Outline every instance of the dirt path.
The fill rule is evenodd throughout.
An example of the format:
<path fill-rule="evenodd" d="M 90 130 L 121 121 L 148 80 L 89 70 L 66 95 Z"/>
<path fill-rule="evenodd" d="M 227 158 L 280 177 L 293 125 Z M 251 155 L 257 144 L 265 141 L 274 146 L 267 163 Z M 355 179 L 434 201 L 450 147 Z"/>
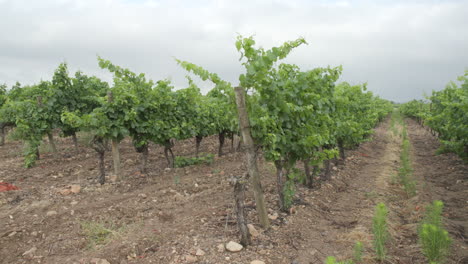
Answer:
<path fill-rule="evenodd" d="M 138 157 L 128 140 L 122 146 L 125 180 L 117 184 L 98 185 L 93 181 L 98 170 L 94 152 L 84 147 L 74 154 L 71 142 L 59 139 L 60 155 L 45 154 L 36 167 L 28 170 L 21 168 L 21 145 L 17 142 L 9 142 L 6 147 L 0 148 L 0 179 L 17 185 L 22 190 L 0 193 L 0 263 L 88 263 L 92 257 L 105 259 L 112 263 L 248 263 L 256 259 L 272 264 L 282 263 L 291 264 L 322 263 L 327 256 L 335 256 L 341 259 L 351 258 L 354 244 L 358 240 L 365 244 L 365 263 L 374 263 L 372 248 L 372 219 L 375 204 L 385 202 L 390 210 L 389 225 L 392 239 L 389 245 L 389 263 L 425 263 L 417 245 L 416 227 L 422 213 L 419 209 L 434 199 L 442 199 L 446 204 L 447 227 L 455 240 L 453 256 L 448 263 L 463 263 L 466 259 L 466 190 L 467 167 L 452 155 L 434 156 L 437 141 L 414 123 L 409 122 L 408 132 L 413 145 L 415 177 L 418 181 L 419 195 L 408 200 L 394 178 L 398 168 L 401 139 L 392 134 L 389 119 L 376 129 L 372 140 L 347 153 L 348 157 L 345 165 L 336 166 L 333 170 L 332 180 L 313 190 L 300 187 L 297 193 L 295 211 L 292 215 L 278 214 L 276 190 L 273 164 L 260 160 L 259 167 L 272 220 L 272 229 L 264 232 L 257 226 L 252 193 L 247 193 L 247 217 L 261 233 L 253 239 L 253 245 L 236 254 L 218 250 L 218 246 L 231 240 L 238 241 L 237 229 L 234 220 L 232 188 L 229 184 L 229 177 L 243 173 L 243 153 L 232 153 L 215 160 L 214 164 L 167 170 L 162 149 L 155 146 L 151 148 L 149 176 L 136 175 Z M 89 240 L 82 227 L 82 223 L 102 223 L 116 231 L 116 235 L 103 245 L 90 247 Z M 176 155 L 192 156 L 194 148 L 192 140 L 177 143 L 175 150 Z M 212 137 L 202 141 L 202 151 L 215 153 L 217 149 L 217 137 Z M 62 196 L 57 191 L 70 184 L 80 184 L 81 193 Z M 198 249 L 203 250 L 203 256 L 195 256 Z M 37 248 L 30 254 L 22 255 L 32 248 Z M 106 169 L 111 170 L 109 157 Z"/>
<path fill-rule="evenodd" d="M 425 129 L 412 120 L 407 120 L 409 137 L 413 147 L 413 158 L 414 176 L 420 183 L 420 191 L 419 200 L 423 205 L 435 200 L 440 200 L 444 202 L 444 217 L 445 225 L 453 240 L 452 251 L 449 259 L 446 263 L 468 263 L 468 164 L 464 163 L 455 155 L 451 153 L 435 155 L 440 143 Z"/>

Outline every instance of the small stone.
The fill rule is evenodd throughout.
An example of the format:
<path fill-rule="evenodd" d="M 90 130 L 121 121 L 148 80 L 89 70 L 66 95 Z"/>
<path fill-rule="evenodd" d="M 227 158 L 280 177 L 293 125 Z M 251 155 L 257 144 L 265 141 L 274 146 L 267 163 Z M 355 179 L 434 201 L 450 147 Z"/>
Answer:
<path fill-rule="evenodd" d="M 117 175 L 113 174 L 109 176 L 110 181 L 113 183 L 117 182 L 118 178 Z"/>
<path fill-rule="evenodd" d="M 32 247 L 32 248 L 23 253 L 22 255 L 25 256 L 29 257 L 33 255 L 37 249 L 36 247 Z"/>
<path fill-rule="evenodd" d="M 69 204 L 73 206 L 78 204 L 78 201 L 73 201 Z"/>
<path fill-rule="evenodd" d="M 31 233 L 31 236 L 36 237 L 38 234 L 38 232 L 34 231 Z"/>
<path fill-rule="evenodd" d="M 225 257 L 225 260 L 228 261 L 230 260 L 230 257 Z"/>
<path fill-rule="evenodd" d="M 291 207 L 289 210 L 289 213 L 290 215 L 298 213 L 297 212 L 297 211 L 295 207 Z"/>
<path fill-rule="evenodd" d="M 66 195 L 70 195 L 71 194 L 71 190 L 67 188 L 65 189 L 63 189 L 59 191 L 60 194 L 66 196 Z"/>
<path fill-rule="evenodd" d="M 260 260 L 254 260 L 249 263 L 251 264 L 265 264 L 265 262 Z"/>
<path fill-rule="evenodd" d="M 196 256 L 188 255 L 187 256 L 186 254 L 185 259 L 188 263 L 196 263 L 198 259 L 197 258 Z"/>
<path fill-rule="evenodd" d="M 253 238 L 254 237 L 258 237 L 260 235 L 259 231 L 256 230 L 254 226 L 255 225 L 249 224 L 247 224 L 247 227 L 249 231 Z"/>
<path fill-rule="evenodd" d="M 174 196 L 175 200 L 177 201 L 181 201 L 185 200 L 185 197 L 181 194 L 180 193 L 176 193 Z"/>
<path fill-rule="evenodd" d="M 272 214 L 269 214 L 268 217 L 269 219 L 274 221 L 275 220 L 278 218 L 278 214 L 276 212 Z"/>
<path fill-rule="evenodd" d="M 220 252 L 220 253 L 225 251 L 225 246 L 223 244 L 219 244 L 217 247 L 217 251 Z"/>
<path fill-rule="evenodd" d="M 233 241 L 231 241 L 226 244 L 226 249 L 231 252 L 238 252 L 242 250 L 243 248 L 244 247 L 240 244 Z"/>
<path fill-rule="evenodd" d="M 90 260 L 90 264 L 110 264 L 110 262 L 105 259 L 93 258 Z"/>
<path fill-rule="evenodd" d="M 203 250 L 199 249 L 198 248 L 195 254 L 197 256 L 204 256 L 205 254 L 205 252 Z"/>
<path fill-rule="evenodd" d="M 337 171 L 337 167 L 335 165 L 334 167 L 333 165 L 332 170 Z"/>
<path fill-rule="evenodd" d="M 78 193 L 81 191 L 81 186 L 79 185 L 70 185 L 70 189 L 71 193 L 77 194 Z"/>
<path fill-rule="evenodd" d="M 30 207 L 35 208 L 45 209 L 47 207 L 51 205 L 51 202 L 48 200 L 43 200 L 39 201 L 35 201 L 31 203 Z"/>
<path fill-rule="evenodd" d="M 10 237 L 11 237 L 17 234 L 17 233 L 18 232 L 14 231 L 12 232 L 7 236 Z"/>
<path fill-rule="evenodd" d="M 143 199 L 147 198 L 147 195 L 143 193 L 139 194 L 138 196 L 143 198 Z"/>
<path fill-rule="evenodd" d="M 50 216 L 57 215 L 57 212 L 55 211 L 48 211 L 46 214 L 46 216 Z"/>

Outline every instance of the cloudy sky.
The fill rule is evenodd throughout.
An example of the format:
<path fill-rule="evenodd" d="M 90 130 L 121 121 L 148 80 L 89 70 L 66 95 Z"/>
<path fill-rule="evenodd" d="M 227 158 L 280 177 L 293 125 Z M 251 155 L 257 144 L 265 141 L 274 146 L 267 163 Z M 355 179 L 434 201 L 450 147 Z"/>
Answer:
<path fill-rule="evenodd" d="M 108 59 L 114 63 L 145 74 L 153 80 L 171 78 L 177 88 L 186 86 L 185 73 L 174 61 L 174 57 L 196 63 L 237 85 L 242 68 L 234 44 L 237 34 L 245 36 L 254 35 L 258 44 L 265 48 L 279 45 L 285 41 L 304 37 L 309 44 L 296 49 L 285 62 L 298 64 L 304 70 L 315 67 L 344 65 L 342 80 L 354 83 L 368 82 L 368 88 L 388 100 L 403 101 L 421 97 L 434 89 L 442 89 L 448 81 L 453 80 L 468 68 L 468 1 L 407 1 L 403 0 L 365 1 L 286 0 L 282 1 L 251 0 L 65 0 L 0 0 L 0 83 L 11 85 L 18 81 L 27 84 L 49 79 L 60 62 L 65 61 L 69 64 L 71 72 L 81 70 L 88 74 L 111 80 L 110 75 L 97 66 L 96 54 Z M 199 83 L 206 91 L 211 85 Z"/>

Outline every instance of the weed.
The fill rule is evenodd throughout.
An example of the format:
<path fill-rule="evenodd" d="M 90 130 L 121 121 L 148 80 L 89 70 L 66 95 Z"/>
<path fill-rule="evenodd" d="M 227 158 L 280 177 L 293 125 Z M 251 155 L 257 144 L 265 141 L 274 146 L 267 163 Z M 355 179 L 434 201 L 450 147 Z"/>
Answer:
<path fill-rule="evenodd" d="M 358 241 L 356 243 L 354 247 L 353 254 L 353 258 L 354 262 L 358 263 L 362 262 L 363 250 L 364 250 L 362 242 Z"/>
<path fill-rule="evenodd" d="M 207 154 L 207 155 L 196 158 L 197 157 L 185 157 L 177 156 L 176 155 L 174 164 L 176 168 L 179 168 L 193 165 L 204 164 L 212 164 L 214 160 L 214 155 L 212 154 Z"/>
<path fill-rule="evenodd" d="M 442 222 L 442 213 L 444 205 L 442 201 L 436 200 L 430 205 L 426 207 L 426 213 L 424 218 L 418 231 L 419 239 L 422 249 L 423 253 L 426 257 L 430 263 L 440 263 L 447 256 L 451 244 L 451 240 L 449 236 L 447 231 L 443 229 Z"/>
<path fill-rule="evenodd" d="M 398 175 L 396 174 L 392 174 L 390 180 L 390 184 L 393 185 L 397 185 L 398 181 Z"/>
<path fill-rule="evenodd" d="M 41 142 L 41 141 L 32 140 L 25 142 L 24 149 L 24 164 L 26 168 L 30 168 L 34 166 L 38 158 L 38 150 L 40 146 Z"/>
<path fill-rule="evenodd" d="M 377 198 L 378 196 L 378 194 L 374 191 L 369 191 L 371 192 L 367 192 L 364 194 L 366 198 L 371 200 Z"/>
<path fill-rule="evenodd" d="M 441 227 L 429 224 L 423 224 L 420 230 L 419 235 L 420 242 L 422 249 L 423 253 L 431 264 L 434 263 L 440 263 L 446 256 L 448 254 L 451 243 L 451 240 L 449 236 L 447 231 L 442 228 Z"/>
<path fill-rule="evenodd" d="M 325 264 L 351 264 L 354 262 L 350 261 L 346 261 L 348 260 L 342 261 L 337 261 L 335 257 L 333 257 L 329 256 L 329 258 L 328 256 L 325 262 Z"/>
<path fill-rule="evenodd" d="M 398 130 L 395 124 L 398 122 L 398 123 L 402 123 L 401 122 L 400 120 L 402 119 L 400 114 L 398 110 L 396 109 L 395 109 L 392 114 L 391 117 L 391 129 L 393 133 L 394 136 L 397 136 L 398 134 Z"/>
<path fill-rule="evenodd" d="M 374 247 L 378 260 L 383 261 L 386 256 L 386 250 L 385 245 L 388 238 L 387 223 L 387 219 L 388 211 L 384 203 L 380 203 L 376 206 L 375 213 L 373 220 Z"/>
<path fill-rule="evenodd" d="M 52 148 L 50 144 L 41 144 L 39 147 L 39 152 L 42 153 L 49 153 L 53 152 Z"/>
<path fill-rule="evenodd" d="M 90 147 L 91 143 L 90 143 L 94 135 L 92 132 L 85 131 L 81 131 L 77 133 L 77 140 L 79 145 Z"/>
<path fill-rule="evenodd" d="M 85 222 L 81 222 L 81 227 L 85 236 L 87 237 L 88 243 L 87 247 L 90 249 L 95 248 L 96 246 L 105 244 L 111 240 L 115 236 L 120 232 L 112 224 L 109 228 L 105 226 L 105 224 L 101 222 L 83 221 Z"/>
<path fill-rule="evenodd" d="M 305 175 L 299 169 L 293 168 L 289 173 L 287 176 L 287 179 L 284 185 L 283 190 L 284 202 L 283 206 L 287 209 L 291 207 L 293 203 L 294 196 L 296 192 L 296 182 L 304 182 L 305 178 Z"/>
<path fill-rule="evenodd" d="M 325 264 L 351 264 L 358 263 L 362 262 L 363 246 L 363 245 L 360 241 L 356 242 L 354 249 L 354 253 L 353 260 L 349 260 L 337 261 L 335 257 L 330 256 L 326 258 Z"/>
<path fill-rule="evenodd" d="M 178 174 L 174 176 L 174 183 L 175 185 L 179 185 L 180 183 L 180 178 L 181 178 L 179 174 Z"/>
<path fill-rule="evenodd" d="M 288 180 L 287 180 L 284 185 L 283 189 L 284 203 L 283 205 L 285 209 L 290 209 L 293 204 L 293 200 L 295 193 L 295 185 L 294 181 Z"/>
<path fill-rule="evenodd" d="M 426 207 L 426 211 L 425 216 L 422 222 L 422 224 L 429 224 L 440 227 L 442 226 L 442 213 L 444 205 L 442 201 L 436 200 L 434 202 Z"/>
<path fill-rule="evenodd" d="M 402 145 L 402 150 L 400 156 L 400 166 L 398 174 L 401 183 L 405 191 L 409 197 L 416 195 L 416 182 L 412 179 L 412 175 L 413 171 L 410 158 L 410 143 L 407 135 L 406 126 L 403 124 L 402 135 L 403 140 Z"/>

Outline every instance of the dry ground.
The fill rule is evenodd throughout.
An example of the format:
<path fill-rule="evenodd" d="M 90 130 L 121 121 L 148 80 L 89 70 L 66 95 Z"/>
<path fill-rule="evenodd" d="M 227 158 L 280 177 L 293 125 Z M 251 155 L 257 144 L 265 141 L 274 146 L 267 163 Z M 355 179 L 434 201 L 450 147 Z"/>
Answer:
<path fill-rule="evenodd" d="M 197 263 L 248 263 L 257 259 L 269 263 L 322 263 L 328 255 L 343 259 L 351 257 L 354 243 L 361 240 L 365 246 L 364 263 L 374 263 L 372 245 L 372 217 L 375 204 L 385 202 L 390 210 L 389 229 L 392 238 L 388 245 L 388 263 L 426 263 L 417 244 L 416 227 L 426 205 L 436 198 L 445 202 L 445 224 L 454 242 L 448 263 L 468 263 L 467 235 L 468 209 L 468 166 L 452 154 L 434 155 L 439 143 L 427 131 L 411 120 L 407 121 L 412 150 L 414 176 L 418 183 L 418 196 L 408 199 L 394 179 L 398 168 L 401 139 L 392 133 L 389 119 L 376 128 L 373 138 L 356 149 L 347 152 L 346 164 L 334 166 L 332 180 L 312 190 L 299 187 L 294 215 L 279 213 L 270 230 L 264 231 L 258 228 L 251 191 L 247 193 L 247 209 L 249 220 L 262 233 L 254 238 L 253 245 L 237 253 L 219 251 L 218 246 L 231 240 L 239 241 L 234 220 L 232 188 L 229 184 L 229 177 L 244 173 L 243 152 L 231 153 L 215 159 L 214 164 L 167 170 L 161 147 L 152 146 L 150 152 L 149 175 L 137 174 L 138 156 L 127 139 L 121 146 L 124 180 L 117 183 L 107 183 L 101 186 L 96 183 L 97 161 L 94 151 L 83 146 L 76 153 L 69 139 L 59 139 L 59 154 L 46 153 L 33 169 L 22 168 L 21 142 L 10 142 L 0 148 L 0 180 L 19 186 L 20 190 L 0 193 L 0 263 L 90 263 L 92 258 L 105 259 L 111 263 L 187 263 L 187 255 Z M 260 169 L 270 213 L 274 216 L 277 211 L 273 165 L 260 159 Z M 82 226 L 93 223 L 101 223 L 113 233 L 103 245 L 92 245 Z M 177 142 L 174 151 L 176 155 L 193 156 L 194 141 Z M 202 152 L 216 153 L 217 137 L 210 137 L 202 142 Z M 58 192 L 71 184 L 81 185 L 81 191 L 76 194 L 63 195 Z M 106 156 L 107 172 L 111 172 L 111 158 Z M 204 250 L 204 256 L 194 256 L 198 249 Z M 32 248 L 31 254 L 22 255 Z"/>

